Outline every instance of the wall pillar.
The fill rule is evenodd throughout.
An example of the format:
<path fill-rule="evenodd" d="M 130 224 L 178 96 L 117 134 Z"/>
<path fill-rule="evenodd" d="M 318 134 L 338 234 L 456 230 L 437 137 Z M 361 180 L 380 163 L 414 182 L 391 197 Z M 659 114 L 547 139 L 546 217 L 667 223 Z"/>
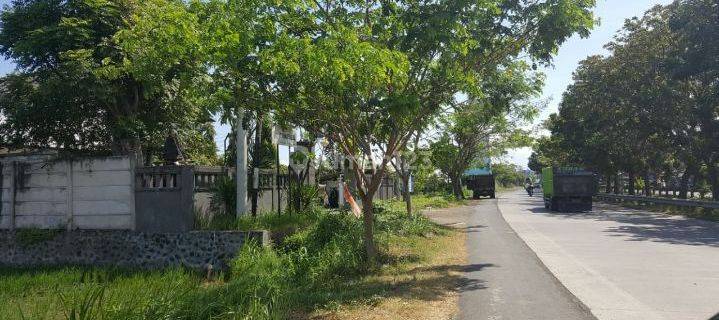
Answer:
<path fill-rule="evenodd" d="M 17 168 L 18 166 L 16 161 L 11 161 L 10 179 L 10 183 L 9 187 L 10 193 L 10 210 L 9 208 L 10 216 L 10 230 L 14 230 L 16 226 L 16 205 L 17 183 Z"/>
<path fill-rule="evenodd" d="M 66 191 L 66 226 L 67 230 L 72 230 L 74 225 L 73 218 L 73 172 L 72 165 L 73 163 L 71 158 L 66 161 L 66 180 L 67 184 Z"/>

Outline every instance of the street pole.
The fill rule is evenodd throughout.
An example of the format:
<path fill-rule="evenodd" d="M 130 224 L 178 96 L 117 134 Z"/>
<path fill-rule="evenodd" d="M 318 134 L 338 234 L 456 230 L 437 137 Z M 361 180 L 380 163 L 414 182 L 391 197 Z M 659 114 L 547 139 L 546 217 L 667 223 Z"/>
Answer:
<path fill-rule="evenodd" d="M 236 215 L 238 218 L 246 214 L 247 190 L 247 156 L 246 133 L 243 124 L 243 115 L 244 111 L 240 109 L 237 116 L 236 141 L 236 190 L 237 194 L 236 205 Z"/>

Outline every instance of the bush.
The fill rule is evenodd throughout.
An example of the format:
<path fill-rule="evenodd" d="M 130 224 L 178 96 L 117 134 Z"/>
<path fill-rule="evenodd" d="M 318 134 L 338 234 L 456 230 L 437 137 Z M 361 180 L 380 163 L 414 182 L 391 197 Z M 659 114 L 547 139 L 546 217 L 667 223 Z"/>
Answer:
<path fill-rule="evenodd" d="M 426 236 L 430 234 L 442 232 L 437 225 L 432 222 L 426 217 L 420 214 L 408 215 L 403 209 L 402 211 L 394 209 L 394 203 L 381 202 L 376 204 L 374 208 L 375 216 L 375 227 L 378 234 L 384 233 L 389 235 L 410 236 Z M 424 204 L 435 204 L 448 206 L 447 200 L 435 200 L 424 202 Z"/>
<path fill-rule="evenodd" d="M 310 226 L 286 239 L 282 246 L 277 248 L 262 247 L 255 244 L 247 244 L 232 262 L 230 279 L 227 284 L 219 288 L 190 297 L 187 302 L 199 306 L 204 306 L 201 310 L 189 308 L 183 313 L 188 314 L 187 319 L 230 318 L 239 315 L 246 319 L 285 319 L 291 309 L 320 304 L 331 298 L 326 294 L 332 287 L 364 272 L 365 262 L 361 238 L 362 232 L 361 222 L 354 217 L 336 212 L 323 211 L 304 215 L 315 218 Z"/>
<path fill-rule="evenodd" d="M 205 217 L 196 213 L 196 229 L 205 230 L 236 230 L 245 231 L 252 230 L 287 231 L 305 227 L 314 222 L 317 218 L 318 212 L 323 211 L 316 207 L 303 212 L 288 214 L 289 213 L 279 214 L 271 213 L 261 214 L 255 217 L 248 215 L 238 218 L 233 214 L 228 214 L 218 215 L 211 217 Z"/>
<path fill-rule="evenodd" d="M 292 310 L 335 304 L 346 298 L 345 294 L 357 279 L 368 272 L 362 238 L 363 226 L 360 220 L 346 213 L 319 209 L 292 215 L 266 215 L 253 219 L 249 217 L 232 220 L 234 228 L 300 228 L 276 247 L 263 247 L 255 243 L 245 244 L 236 258 L 231 261 L 229 273 L 223 275 L 219 281 L 203 282 L 203 275 L 181 269 L 146 272 L 128 272 L 105 269 L 63 269 L 67 279 L 54 275 L 54 287 L 70 291 L 62 298 L 61 309 L 77 317 L 91 313 L 101 319 L 287 319 Z M 376 209 L 376 241 L 382 248 L 389 236 L 423 236 L 442 231 L 421 215 L 409 216 L 404 212 L 392 209 L 381 203 Z M 48 283 L 33 284 L 17 281 L 12 286 L 5 285 L 6 293 L 0 292 L 0 298 L 16 297 L 30 288 L 35 291 Z M 56 306 L 59 298 L 52 300 L 41 300 L 45 305 Z M 0 302 L 0 311 L 5 310 Z"/>
<path fill-rule="evenodd" d="M 216 215 L 234 215 L 236 210 L 237 190 L 235 180 L 229 177 L 223 177 L 218 178 L 211 191 L 211 206 L 212 212 Z"/>

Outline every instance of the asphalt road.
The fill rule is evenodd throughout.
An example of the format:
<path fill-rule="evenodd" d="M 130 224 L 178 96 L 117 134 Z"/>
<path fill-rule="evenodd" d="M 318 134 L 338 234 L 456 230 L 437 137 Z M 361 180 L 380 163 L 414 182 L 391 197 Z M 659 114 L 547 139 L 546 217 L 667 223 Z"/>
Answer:
<path fill-rule="evenodd" d="M 515 233 L 503 218 L 497 206 L 497 200 L 482 200 L 479 205 L 459 209 L 464 211 L 459 214 L 466 225 L 463 229 L 467 231 L 468 264 L 465 274 L 466 282 L 474 285 L 461 289 L 460 302 L 460 319 L 522 320 L 526 319 L 549 320 L 570 320 L 595 319 L 581 305 L 578 301 L 544 266 L 534 253 Z"/>
<path fill-rule="evenodd" d="M 585 213 L 556 213 L 545 210 L 540 196 L 528 197 L 522 190 L 500 195 L 499 207 L 503 217 L 512 228 L 536 254 L 557 279 L 589 308 L 593 315 L 602 320 L 706 320 L 719 312 L 719 223 L 629 209 L 595 202 L 594 211 Z M 485 247 L 479 242 L 473 251 L 485 249 L 490 254 L 496 249 L 489 239 L 482 238 L 480 233 L 479 241 L 485 240 Z M 492 221 L 493 214 L 478 214 L 476 218 L 485 217 L 487 225 L 503 225 Z M 494 204 L 488 204 L 477 210 L 491 212 Z M 483 259 L 496 259 L 491 254 Z"/>

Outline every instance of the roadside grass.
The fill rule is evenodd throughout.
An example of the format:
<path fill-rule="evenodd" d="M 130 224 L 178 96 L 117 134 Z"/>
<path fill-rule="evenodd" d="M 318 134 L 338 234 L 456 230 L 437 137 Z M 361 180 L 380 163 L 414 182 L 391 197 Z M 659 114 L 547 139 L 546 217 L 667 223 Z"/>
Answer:
<path fill-rule="evenodd" d="M 672 215 L 679 215 L 697 219 L 719 222 L 719 209 L 712 209 L 693 207 L 676 206 L 668 205 L 650 204 L 652 205 L 638 203 L 633 201 L 621 202 L 623 203 L 607 202 L 608 203 L 623 206 L 628 208 L 651 211 L 651 212 L 662 213 Z"/>
<path fill-rule="evenodd" d="M 84 309 L 87 316 L 83 319 L 120 319 L 124 318 L 131 319 L 135 309 L 142 308 L 150 313 L 163 305 L 168 306 L 168 301 L 175 299 L 183 293 L 202 285 L 202 278 L 186 270 L 178 269 L 159 271 L 136 271 L 105 268 L 69 267 L 65 268 L 37 268 L 32 270 L 0 269 L 0 315 L 5 319 L 72 319 L 72 313 L 76 316 Z M 92 293 L 102 289 L 102 298 L 91 299 Z M 109 306 L 103 310 L 103 306 Z"/>
<path fill-rule="evenodd" d="M 467 200 L 456 200 L 451 194 L 445 194 L 441 195 L 412 195 L 412 209 L 414 213 L 419 213 L 419 211 L 430 208 L 432 209 L 439 208 L 447 208 L 452 206 L 463 205 L 467 203 Z M 377 201 L 379 205 L 393 211 L 406 213 L 406 204 L 400 199 Z"/>
<path fill-rule="evenodd" d="M 362 222 L 347 213 L 318 209 L 292 216 L 262 216 L 254 220 L 232 221 L 229 227 L 235 229 L 292 229 L 296 230 L 273 247 L 262 247 L 252 244 L 246 245 L 231 263 L 229 269 L 209 279 L 199 272 L 178 268 L 150 271 L 81 267 L 19 269 L 0 269 L 0 319 L 32 320 L 199 319 L 277 319 L 319 317 L 324 318 L 363 318 L 369 309 L 378 319 L 425 318 L 425 314 L 450 314 L 456 306 L 456 270 L 455 266 L 462 258 L 464 241 L 458 240 L 462 235 L 455 231 L 438 226 L 422 215 L 407 216 L 400 201 L 380 203 L 376 211 L 376 235 L 381 254 L 381 266 L 367 269 L 361 240 Z M 418 197 L 415 202 L 417 207 L 445 207 L 454 203 L 440 197 Z M 412 311 L 405 308 L 407 304 L 412 305 Z"/>
<path fill-rule="evenodd" d="M 342 299 L 325 305 L 309 314 L 304 314 L 294 318 L 328 319 L 452 319 L 458 312 L 459 286 L 461 286 L 463 265 L 466 260 L 465 236 L 461 231 L 446 231 L 443 235 L 432 237 L 413 236 L 404 238 L 397 237 L 389 241 L 388 253 L 392 258 L 377 273 L 364 277 L 356 282 L 348 283 L 342 291 Z"/>
<path fill-rule="evenodd" d="M 238 218 L 233 214 L 221 214 L 210 218 L 200 215 L 196 215 L 197 224 L 196 226 L 198 230 L 238 230 L 242 231 L 257 230 L 264 230 L 277 231 L 302 228 L 306 227 L 316 221 L 318 212 L 322 209 L 311 208 L 301 213 L 284 214 L 270 213 L 260 214 L 256 217 L 246 216 Z"/>
<path fill-rule="evenodd" d="M 412 201 L 415 221 L 401 220 L 402 226 L 394 225 L 394 233 L 381 233 L 388 236 L 384 241 L 384 263 L 379 270 L 354 282 L 346 283 L 344 288 L 336 292 L 342 294 L 342 301 L 333 301 L 309 313 L 294 317 L 298 319 L 452 319 L 458 314 L 458 290 L 462 284 L 462 274 L 466 257 L 465 234 L 457 230 L 436 225 L 420 214 L 420 210 L 431 208 L 447 208 L 466 204 L 468 201 L 456 201 L 452 195 L 440 196 L 414 195 Z M 402 216 L 406 215 L 405 202 L 399 200 L 380 201 L 378 207 L 383 208 L 385 214 L 378 214 L 386 221 L 380 225 L 391 226 L 392 222 L 399 223 Z M 428 222 L 432 225 L 431 229 L 421 228 Z"/>

